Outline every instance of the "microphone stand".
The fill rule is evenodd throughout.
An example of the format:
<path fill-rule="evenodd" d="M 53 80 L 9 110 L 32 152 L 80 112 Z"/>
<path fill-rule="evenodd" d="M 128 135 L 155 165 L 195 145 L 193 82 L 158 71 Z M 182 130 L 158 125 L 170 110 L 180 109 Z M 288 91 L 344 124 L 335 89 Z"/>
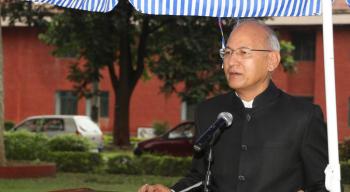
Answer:
<path fill-rule="evenodd" d="M 207 159 L 208 163 L 207 169 L 204 182 L 203 184 L 204 186 L 204 192 L 210 192 L 209 185 L 210 187 L 211 179 L 211 165 L 213 161 L 213 145 L 215 141 L 218 136 L 219 134 L 220 136 L 221 131 L 219 128 L 214 134 L 209 143 L 209 150 Z"/>
<path fill-rule="evenodd" d="M 209 192 L 210 180 L 211 182 L 210 178 L 211 180 L 211 164 L 213 160 L 212 153 L 212 147 L 210 144 L 209 148 L 208 159 L 207 157 L 208 164 L 206 173 L 204 183 L 204 192 Z"/>

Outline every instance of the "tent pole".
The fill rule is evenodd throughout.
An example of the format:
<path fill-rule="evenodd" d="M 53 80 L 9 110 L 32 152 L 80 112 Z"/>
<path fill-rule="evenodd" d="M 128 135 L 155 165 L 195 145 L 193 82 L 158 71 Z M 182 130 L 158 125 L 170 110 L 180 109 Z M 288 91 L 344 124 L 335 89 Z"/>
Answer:
<path fill-rule="evenodd" d="M 333 32 L 332 13 L 332 0 L 322 0 L 323 18 L 323 37 L 324 59 L 325 84 L 326 100 L 327 117 L 328 131 L 328 143 L 329 163 L 325 171 L 326 175 L 326 186 L 329 191 L 334 192 L 341 192 L 340 181 L 340 169 L 338 151 L 338 143 L 337 122 L 336 99 L 335 81 L 334 58 Z"/>

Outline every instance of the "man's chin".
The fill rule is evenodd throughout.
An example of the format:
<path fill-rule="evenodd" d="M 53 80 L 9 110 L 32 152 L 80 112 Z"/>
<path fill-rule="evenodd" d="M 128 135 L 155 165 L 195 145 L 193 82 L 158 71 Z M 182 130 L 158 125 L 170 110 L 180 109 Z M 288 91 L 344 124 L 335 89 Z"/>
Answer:
<path fill-rule="evenodd" d="M 238 90 L 242 89 L 244 87 L 241 85 L 230 85 L 232 84 L 228 85 L 231 87 L 229 88 L 233 88 L 232 89 L 237 91 Z"/>
<path fill-rule="evenodd" d="M 244 88 L 244 86 L 245 86 L 243 82 L 239 81 L 229 81 L 228 86 L 229 84 L 229 87 L 235 90 L 238 90 Z"/>

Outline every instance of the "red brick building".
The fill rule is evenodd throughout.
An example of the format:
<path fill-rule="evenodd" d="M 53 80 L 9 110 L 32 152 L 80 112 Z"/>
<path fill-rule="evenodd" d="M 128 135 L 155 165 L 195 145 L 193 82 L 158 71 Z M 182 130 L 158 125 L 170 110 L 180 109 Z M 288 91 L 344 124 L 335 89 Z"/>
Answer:
<path fill-rule="evenodd" d="M 38 40 L 38 31 L 34 28 L 19 26 L 11 27 L 4 25 L 3 30 L 4 66 L 5 106 L 5 119 L 13 121 L 17 123 L 28 116 L 46 114 L 60 114 L 68 111 L 80 114 L 89 114 L 90 102 L 84 99 L 78 101 L 70 94 L 73 89 L 72 84 L 66 78 L 71 59 L 58 59 L 50 55 L 51 48 Z M 296 46 L 296 57 L 299 61 L 298 70 L 296 74 L 286 74 L 280 67 L 275 73 L 273 77 L 276 84 L 288 93 L 307 98 L 320 105 L 325 113 L 324 75 L 323 60 L 322 27 L 320 17 L 302 17 L 298 18 L 276 18 L 266 22 L 279 32 L 281 38 L 291 40 Z M 161 82 L 155 78 L 147 81 L 140 80 L 132 96 L 130 111 L 130 123 L 131 133 L 135 134 L 138 127 L 150 127 L 155 120 L 168 121 L 170 125 L 174 125 L 186 118 L 186 105 L 182 104 L 180 99 L 174 95 L 166 97 L 160 93 L 159 88 Z M 339 139 L 350 136 L 350 82 L 347 77 L 350 73 L 350 14 L 338 14 L 334 19 L 334 33 L 337 103 Z M 104 132 L 110 132 L 112 129 L 114 97 L 107 71 L 103 71 L 104 77 L 99 86 L 104 93 L 101 99 L 102 116 L 99 122 Z M 346 5 L 336 4 L 337 10 L 344 9 Z M 66 107 L 76 105 L 76 109 Z"/>
<path fill-rule="evenodd" d="M 70 63 L 75 61 L 70 59 L 58 59 L 50 55 L 52 49 L 38 40 L 38 29 L 27 27 L 3 27 L 4 67 L 5 107 L 5 119 L 13 121 L 17 123 L 27 117 L 33 115 L 56 114 L 61 114 L 68 111 L 72 112 L 72 109 L 62 109 L 60 102 L 70 105 L 74 105 L 76 101 L 71 94 L 73 87 L 71 82 L 66 79 Z M 135 133 L 138 127 L 150 127 L 154 121 L 167 121 L 170 125 L 174 125 L 181 121 L 181 100 L 175 96 L 166 97 L 160 93 L 159 87 L 162 83 L 154 77 L 153 79 L 145 82 L 140 80 L 133 94 L 130 109 L 131 113 L 130 120 L 131 133 Z M 107 71 L 102 72 L 104 77 L 100 84 L 100 90 L 106 93 L 105 104 L 108 108 L 103 110 L 104 116 L 101 117 L 99 123 L 103 130 L 108 132 L 112 130 L 113 121 L 112 123 L 114 101 L 112 88 Z M 88 102 L 84 99 L 77 101 L 77 108 L 75 112 L 78 114 L 88 114 L 90 108 Z"/>

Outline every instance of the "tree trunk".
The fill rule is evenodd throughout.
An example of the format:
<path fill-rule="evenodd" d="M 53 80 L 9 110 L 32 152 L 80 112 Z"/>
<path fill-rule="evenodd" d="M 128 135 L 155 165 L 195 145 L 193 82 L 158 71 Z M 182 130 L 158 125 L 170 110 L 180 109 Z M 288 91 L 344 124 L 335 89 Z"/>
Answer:
<path fill-rule="evenodd" d="M 2 42 L 3 44 L 2 37 L 2 32 L 1 17 L 0 19 L 0 166 L 2 166 L 6 165 L 5 147 L 4 144 L 4 96 L 3 77 L 3 55 Z M 1 14 L 1 9 L 0 11 L 0 16 Z"/>
<path fill-rule="evenodd" d="M 130 28 L 131 6 L 127 0 L 119 0 L 119 7 L 118 11 L 121 19 L 120 26 L 121 31 L 120 36 L 120 42 L 119 46 L 120 54 L 119 66 L 120 66 L 118 86 L 115 90 L 115 107 L 113 135 L 113 142 L 118 146 L 130 146 L 129 123 L 129 107 L 132 88 L 131 84 L 131 80 L 133 71 L 132 67 L 131 54 L 130 44 L 131 42 L 129 36 L 130 32 Z"/>
<path fill-rule="evenodd" d="M 113 134 L 113 143 L 118 146 L 130 146 L 129 111 L 130 113 L 129 107 L 132 94 L 136 85 L 144 70 L 144 60 L 146 53 L 146 44 L 149 33 L 149 17 L 145 15 L 142 26 L 142 31 L 139 38 L 139 42 L 136 65 L 132 66 L 131 48 L 130 33 L 131 35 L 130 26 L 130 22 L 131 14 L 133 10 L 128 0 L 120 0 L 118 4 L 118 8 L 117 12 L 118 16 L 121 20 L 119 25 L 121 32 L 119 35 L 120 41 L 119 48 L 120 52 L 119 63 L 119 77 L 115 74 L 116 71 L 112 63 L 108 65 L 110 75 L 114 91 L 115 99 Z"/>
<path fill-rule="evenodd" d="M 114 123 L 115 125 L 113 134 L 114 142 L 117 146 L 130 146 L 129 122 L 129 111 L 130 97 L 131 96 L 127 95 L 129 91 L 127 86 L 125 86 L 121 85 L 118 91 L 118 93 L 116 93 L 115 102 L 116 103 L 115 108 L 115 112 L 114 117 L 115 121 Z"/>

